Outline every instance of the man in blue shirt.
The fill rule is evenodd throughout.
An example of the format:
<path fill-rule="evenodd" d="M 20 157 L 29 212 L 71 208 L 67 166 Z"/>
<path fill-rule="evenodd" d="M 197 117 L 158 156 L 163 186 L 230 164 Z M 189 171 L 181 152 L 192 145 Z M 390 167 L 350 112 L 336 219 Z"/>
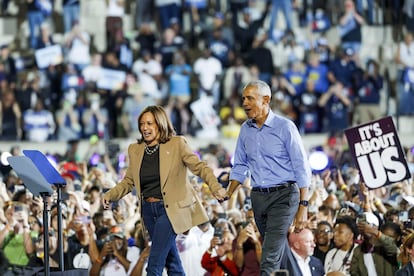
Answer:
<path fill-rule="evenodd" d="M 261 263 L 261 275 L 270 275 L 280 267 L 282 257 L 288 249 L 287 236 L 289 227 L 294 220 L 295 231 L 300 231 L 305 228 L 307 217 L 307 192 L 311 177 L 311 173 L 302 141 L 297 128 L 293 122 L 288 119 L 275 114 L 270 110 L 271 92 L 270 88 L 264 81 L 251 81 L 243 88 L 242 103 L 248 119 L 242 124 L 235 151 L 234 164 L 230 173 L 230 184 L 228 190 L 228 197 L 232 195 L 238 186 L 250 175 L 252 189 L 251 194 L 252 206 L 257 226 L 263 238 L 263 249 Z"/>

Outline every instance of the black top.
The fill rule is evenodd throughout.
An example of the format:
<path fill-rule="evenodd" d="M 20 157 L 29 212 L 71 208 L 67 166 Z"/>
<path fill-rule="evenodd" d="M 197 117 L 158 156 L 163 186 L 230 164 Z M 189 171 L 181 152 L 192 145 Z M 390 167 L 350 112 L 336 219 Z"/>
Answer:
<path fill-rule="evenodd" d="M 159 150 L 150 155 L 144 152 L 144 154 L 141 167 L 140 172 L 141 192 L 144 198 L 153 197 L 157 198 L 162 199 L 160 184 L 160 177 L 159 154 Z M 156 147 L 149 147 L 150 151 Z"/>

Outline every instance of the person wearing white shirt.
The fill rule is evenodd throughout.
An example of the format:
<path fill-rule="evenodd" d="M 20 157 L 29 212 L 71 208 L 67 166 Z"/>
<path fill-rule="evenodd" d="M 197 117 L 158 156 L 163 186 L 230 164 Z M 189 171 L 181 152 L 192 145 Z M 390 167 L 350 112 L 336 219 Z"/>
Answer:
<path fill-rule="evenodd" d="M 321 261 L 317 258 L 312 256 L 314 251 L 315 245 L 313 233 L 310 229 L 304 229 L 298 233 L 294 232 L 289 234 L 289 244 L 293 257 L 296 262 L 297 266 L 294 275 L 311 276 L 322 276 L 325 274 L 323 265 Z"/>
<path fill-rule="evenodd" d="M 328 272 L 337 271 L 342 272 L 346 275 L 351 275 L 350 270 L 351 262 L 354 250 L 356 246 L 355 241 L 358 236 L 359 232 L 356 224 L 355 219 L 349 216 L 340 216 L 336 221 L 334 228 L 334 240 L 335 248 L 329 250 L 326 256 L 325 261 L 325 270 L 328 274 Z"/>
<path fill-rule="evenodd" d="M 214 104 L 218 104 L 220 99 L 220 82 L 219 80 L 223 71 L 222 65 L 219 60 L 211 55 L 211 51 L 209 48 L 205 48 L 203 54 L 203 55 L 196 60 L 194 64 L 194 73 L 197 75 L 199 84 L 199 96 L 205 94 L 212 97 Z"/>

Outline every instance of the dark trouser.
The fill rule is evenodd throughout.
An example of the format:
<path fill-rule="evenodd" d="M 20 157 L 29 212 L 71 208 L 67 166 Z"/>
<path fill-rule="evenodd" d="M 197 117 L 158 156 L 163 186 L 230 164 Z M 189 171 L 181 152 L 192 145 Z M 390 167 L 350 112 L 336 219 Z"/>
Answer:
<path fill-rule="evenodd" d="M 282 258 L 288 248 L 287 237 L 288 230 L 298 209 L 299 195 L 299 190 L 296 184 L 277 191 L 268 193 L 255 191 L 251 192 L 252 207 L 254 212 L 255 220 L 258 228 L 263 238 L 261 266 L 261 276 L 269 275 L 278 269 L 280 269 Z"/>

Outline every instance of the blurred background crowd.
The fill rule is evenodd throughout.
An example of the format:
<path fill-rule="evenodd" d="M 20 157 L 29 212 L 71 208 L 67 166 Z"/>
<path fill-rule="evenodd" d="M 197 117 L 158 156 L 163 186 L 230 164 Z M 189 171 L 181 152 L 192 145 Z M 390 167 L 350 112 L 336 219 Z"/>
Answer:
<path fill-rule="evenodd" d="M 128 163 L 126 148 L 119 140 L 135 140 L 139 136 L 136 118 L 145 105 L 159 104 L 167 108 L 178 134 L 201 138 L 236 138 L 240 125 L 246 118 L 240 103 L 241 87 L 250 80 L 261 79 L 272 87 L 272 110 L 292 119 L 303 135 L 322 134 L 318 147 L 309 148 L 309 156 L 316 150 L 325 153 L 324 166 L 314 165 L 309 212 L 309 227 L 315 237 L 315 254 L 325 265 L 325 254 L 332 248 L 341 248 L 336 218 L 346 215 L 352 217 L 343 223 L 351 230 L 345 248 L 357 243 L 362 250 L 372 250 L 367 237 L 380 239 L 379 231 L 394 238 L 392 250 L 378 253 L 393 272 L 408 262 L 410 248 L 404 247 L 404 242 L 413 231 L 414 205 L 411 180 L 370 191 L 359 180 L 342 131 L 348 127 L 390 115 L 394 118 L 400 132 L 414 132 L 412 121 L 414 101 L 414 1 L 360 0 L 353 1 L 281 0 L 256 1 L 252 0 L 158 0 L 154 1 L 140 0 L 55 0 L 3 0 L 1 8 L 0 63 L 0 140 L 12 146 L 2 149 L 0 205 L 0 244 L 9 263 L 18 266 L 42 265 L 42 202 L 26 189 L 5 159 L 8 155 L 21 155 L 18 141 L 50 145 L 63 141 L 65 147 L 56 152 L 44 151 L 66 180 L 64 222 L 66 268 L 89 268 L 94 271 L 142 272 L 151 242 L 141 229 L 137 198 L 132 194 L 113 205 L 111 210 L 102 211 L 100 196 L 120 180 Z M 249 183 L 245 183 L 235 198 L 219 205 L 199 180 L 189 176 L 204 202 L 212 222 L 198 227 L 176 238 L 187 275 L 199 275 L 217 270 L 217 257 L 203 256 L 209 249 L 216 248 L 228 255 L 241 275 L 257 275 L 259 254 L 255 252 L 259 239 L 249 205 Z M 217 143 L 195 149 L 213 168 L 225 187 L 233 149 Z M 51 204 L 50 262 L 52 267 L 57 267 L 56 208 Z M 410 144 L 405 147 L 407 159 L 412 170 L 413 152 Z M 356 224 L 356 218 L 365 212 L 365 220 L 375 215 L 368 223 Z M 239 245 L 243 243 L 243 254 L 235 253 Z M 214 228 L 223 240 L 223 245 L 214 235 Z M 327 273 L 332 264 L 324 266 Z"/>

